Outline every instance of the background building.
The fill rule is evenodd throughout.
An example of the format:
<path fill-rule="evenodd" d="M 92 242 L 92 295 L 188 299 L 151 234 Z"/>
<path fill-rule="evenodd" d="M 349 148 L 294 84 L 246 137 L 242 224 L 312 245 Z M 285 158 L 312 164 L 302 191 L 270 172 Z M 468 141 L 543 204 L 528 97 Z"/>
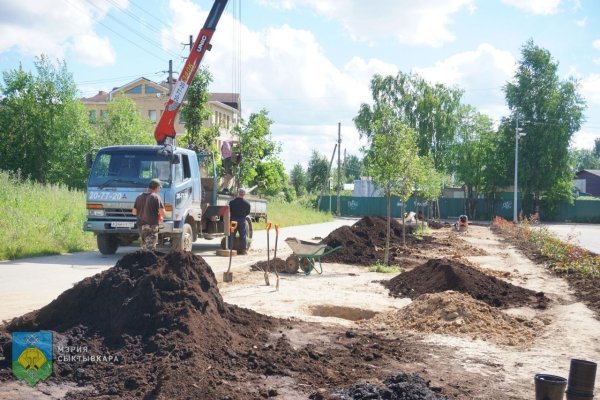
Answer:
<path fill-rule="evenodd" d="M 141 77 L 122 86 L 113 88 L 110 92 L 100 91 L 95 96 L 80 99 L 88 110 L 90 122 L 102 121 L 108 117 L 108 103 L 118 96 L 126 96 L 135 102 L 141 115 L 157 123 L 162 114 L 169 97 L 169 84 L 165 82 L 159 84 L 143 77 Z M 232 129 L 240 122 L 241 108 L 239 93 L 211 93 L 209 97 L 208 108 L 212 113 L 210 119 L 205 122 L 205 127 L 220 125 L 219 137 L 230 137 Z M 176 135 L 183 135 L 185 131 L 185 125 L 180 113 L 175 125 Z"/>

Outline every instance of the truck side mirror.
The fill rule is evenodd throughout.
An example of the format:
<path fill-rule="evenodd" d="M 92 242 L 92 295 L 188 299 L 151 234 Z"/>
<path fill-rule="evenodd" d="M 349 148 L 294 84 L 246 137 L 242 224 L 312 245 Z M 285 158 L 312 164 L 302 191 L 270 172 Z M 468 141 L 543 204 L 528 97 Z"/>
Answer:
<path fill-rule="evenodd" d="M 91 169 L 94 160 L 92 155 L 91 153 L 87 153 L 85 157 L 86 168 Z"/>
<path fill-rule="evenodd" d="M 172 158 L 172 164 L 180 164 L 181 162 L 181 158 L 179 154 L 174 154 Z"/>

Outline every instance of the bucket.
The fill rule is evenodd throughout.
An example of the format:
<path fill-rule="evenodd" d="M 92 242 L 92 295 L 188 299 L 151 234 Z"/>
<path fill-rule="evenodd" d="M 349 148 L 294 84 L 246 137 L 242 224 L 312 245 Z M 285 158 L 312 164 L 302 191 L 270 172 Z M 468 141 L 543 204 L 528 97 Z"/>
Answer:
<path fill-rule="evenodd" d="M 558 376 L 545 374 L 536 374 L 534 379 L 535 383 L 535 388 L 536 400 L 563 400 L 566 386 L 567 384 L 567 379 Z"/>
<path fill-rule="evenodd" d="M 593 396 L 597 364 L 593 362 L 579 359 L 571 359 L 570 369 L 568 383 L 568 391 L 580 395 L 589 396 Z"/>
<path fill-rule="evenodd" d="M 566 391 L 566 396 L 567 400 L 591 400 L 594 398 L 593 394 L 585 394 L 581 392 L 570 391 Z"/>

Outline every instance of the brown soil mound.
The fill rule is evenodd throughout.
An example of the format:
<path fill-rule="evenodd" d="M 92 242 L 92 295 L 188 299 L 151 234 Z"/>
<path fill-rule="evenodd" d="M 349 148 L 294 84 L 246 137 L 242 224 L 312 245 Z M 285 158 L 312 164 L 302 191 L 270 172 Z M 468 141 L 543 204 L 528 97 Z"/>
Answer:
<path fill-rule="evenodd" d="M 358 221 L 353 226 L 343 226 L 333 231 L 325 238 L 321 240 L 320 244 L 326 244 L 331 248 L 343 246 L 340 250 L 323 257 L 322 261 L 348 264 L 363 265 L 371 265 L 379 261 L 383 261 L 384 255 L 384 249 L 387 232 L 387 222 L 386 218 L 374 216 L 367 216 Z M 390 221 L 390 243 L 396 246 L 402 244 L 402 224 L 393 219 Z M 417 240 L 410 235 L 414 232 L 414 226 L 406 226 L 406 243 L 409 246 Z"/>
<path fill-rule="evenodd" d="M 81 390 L 67 394 L 68 399 L 108 398 L 147 399 L 167 398 L 226 399 L 233 400 L 260 399 L 277 394 L 277 389 L 267 386 L 265 376 L 297 383 L 294 390 L 307 395 L 320 387 L 334 388 L 352 384 L 367 377 L 390 375 L 390 370 L 404 362 L 418 360 L 422 350 L 402 339 L 381 338 L 376 335 L 333 331 L 322 332 L 318 343 L 293 346 L 282 329 L 294 329 L 295 324 L 274 319 L 223 302 L 213 272 L 201 257 L 188 253 L 174 253 L 164 254 L 139 251 L 125 256 L 112 268 L 80 282 L 43 308 L 13 320 L 0 330 L 0 382 L 13 379 L 9 366 L 11 345 L 9 331 L 52 330 L 55 360 L 49 384 L 75 383 Z M 355 368 L 366 361 L 374 368 Z M 65 361 L 64 356 L 80 358 Z M 70 347 L 79 350 L 64 353 Z"/>
<path fill-rule="evenodd" d="M 465 336 L 486 340 L 505 345 L 523 345 L 531 342 L 536 332 L 544 323 L 538 320 L 529 321 L 511 316 L 483 302 L 474 299 L 466 294 L 450 291 L 437 293 L 425 294 L 418 297 L 410 304 L 400 310 L 378 315 L 363 324 L 370 326 L 383 326 L 392 330 L 406 329 L 419 332 L 447 334 Z"/>
<path fill-rule="evenodd" d="M 409 297 L 413 299 L 423 294 L 440 292 L 451 290 L 469 294 L 474 298 L 495 307 L 505 308 L 529 305 L 538 308 L 545 308 L 549 300 L 545 297 L 543 292 L 535 292 L 509 283 L 484 273 L 472 267 L 451 259 L 432 259 L 424 264 L 410 271 L 401 274 L 388 281 L 381 282 L 389 289 L 390 295 L 397 297 Z"/>
<path fill-rule="evenodd" d="M 269 267 L 269 272 L 274 272 L 276 267 L 279 273 L 286 273 L 286 265 L 287 265 L 285 260 L 278 258 L 274 259 L 270 260 L 270 264 L 266 261 L 260 261 L 250 266 L 250 271 L 265 271 Z"/>

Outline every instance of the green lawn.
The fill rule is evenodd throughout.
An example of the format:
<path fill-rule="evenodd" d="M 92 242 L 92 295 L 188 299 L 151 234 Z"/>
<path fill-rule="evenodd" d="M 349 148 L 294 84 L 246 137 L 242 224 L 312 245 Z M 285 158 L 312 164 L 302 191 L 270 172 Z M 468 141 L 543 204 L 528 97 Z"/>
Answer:
<path fill-rule="evenodd" d="M 95 240 L 93 234 L 83 232 L 82 227 L 86 214 L 85 192 L 70 190 L 63 186 L 51 185 L 44 185 L 28 181 L 19 181 L 5 172 L 0 172 L 0 209 L 3 213 L 0 223 L 0 260 L 12 259 L 95 249 Z"/>
<path fill-rule="evenodd" d="M 268 221 L 274 225 L 277 224 L 282 227 L 320 223 L 333 221 L 332 214 L 317 211 L 314 209 L 309 208 L 299 203 L 290 203 L 275 201 L 277 202 L 268 202 L 267 207 Z M 261 230 L 265 229 L 265 223 L 259 223 L 254 225 L 254 230 Z"/>

